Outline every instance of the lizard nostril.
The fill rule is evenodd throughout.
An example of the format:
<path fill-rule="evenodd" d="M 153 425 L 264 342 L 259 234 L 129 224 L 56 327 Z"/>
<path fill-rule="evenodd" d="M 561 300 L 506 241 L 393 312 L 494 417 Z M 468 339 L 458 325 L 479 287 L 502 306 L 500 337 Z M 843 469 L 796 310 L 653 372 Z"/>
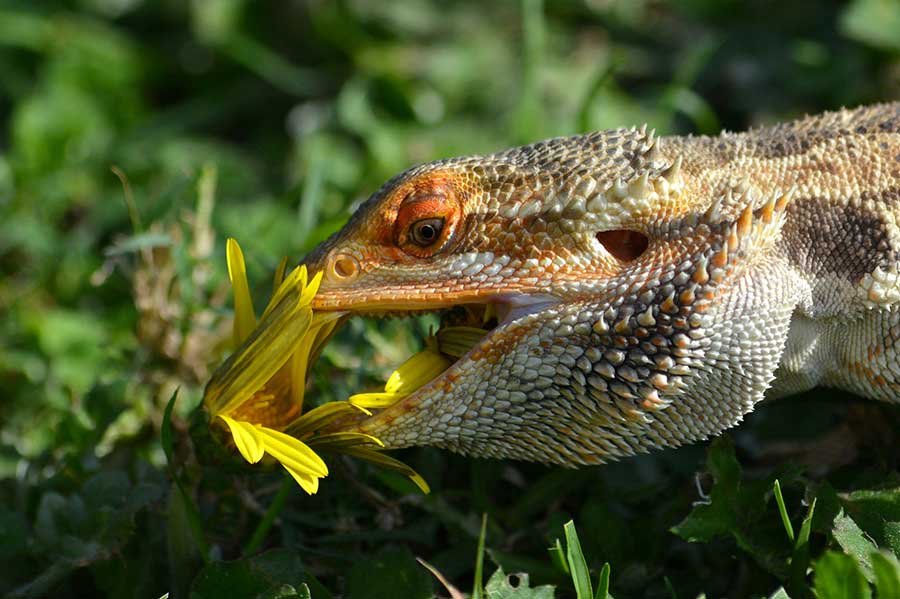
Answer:
<path fill-rule="evenodd" d="M 347 254 L 338 254 L 330 260 L 327 272 L 333 279 L 340 280 L 355 277 L 358 271 L 358 264 L 355 258 Z"/>

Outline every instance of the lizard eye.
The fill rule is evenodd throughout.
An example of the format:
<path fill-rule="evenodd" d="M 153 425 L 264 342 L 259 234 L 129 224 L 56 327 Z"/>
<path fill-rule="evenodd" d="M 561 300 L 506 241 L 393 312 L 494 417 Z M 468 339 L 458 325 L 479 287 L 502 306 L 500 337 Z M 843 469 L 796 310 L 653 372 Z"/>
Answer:
<path fill-rule="evenodd" d="M 420 220 L 411 224 L 409 236 L 412 242 L 422 247 L 426 247 L 432 244 L 439 238 L 444 226 L 444 218 L 440 217 Z"/>
<path fill-rule="evenodd" d="M 403 201 L 398 209 L 393 231 L 393 242 L 408 254 L 420 258 L 426 258 L 446 250 L 458 237 L 458 228 L 461 218 L 461 207 L 454 195 L 444 190 L 412 194 Z"/>

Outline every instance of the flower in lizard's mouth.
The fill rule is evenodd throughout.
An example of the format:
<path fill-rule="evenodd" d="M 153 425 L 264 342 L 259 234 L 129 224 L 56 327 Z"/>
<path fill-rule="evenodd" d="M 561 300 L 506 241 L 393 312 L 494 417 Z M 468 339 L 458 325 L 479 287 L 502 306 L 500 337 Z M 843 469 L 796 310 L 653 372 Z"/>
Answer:
<path fill-rule="evenodd" d="M 491 327 L 496 324 L 495 312 L 490 306 L 474 305 L 459 311 L 448 311 L 439 330 L 425 340 L 425 348 L 410 358 L 393 372 L 386 383 L 383 391 L 356 394 L 348 398 L 348 402 L 358 407 L 370 409 L 382 409 L 393 405 L 439 377 L 460 358 L 466 354 L 488 334 Z"/>
<path fill-rule="evenodd" d="M 250 296 L 243 256 L 237 243 L 230 239 L 227 245 L 228 269 L 235 295 L 234 342 L 237 349 L 215 372 L 204 393 L 204 405 L 215 427 L 230 432 L 230 440 L 249 463 L 257 463 L 267 455 L 281 463 L 302 488 L 311 494 L 317 492 L 319 480 L 328 474 L 327 466 L 318 454 L 319 450 L 352 455 L 407 475 L 426 493 L 428 488 L 424 480 L 408 466 L 382 453 L 383 445 L 375 436 L 345 427 L 373 415 L 371 410 L 385 410 L 442 377 L 449 368 L 464 357 L 497 327 L 530 311 L 543 302 L 522 296 L 515 299 L 445 308 L 440 329 L 426 339 L 424 349 L 407 360 L 392 373 L 382 391 L 354 394 L 346 401 L 329 402 L 304 413 L 304 392 L 310 365 L 348 312 L 341 310 L 314 310 L 312 306 L 322 275 L 310 278 L 302 265 L 285 277 L 285 260 L 276 271 L 273 296 L 257 323 Z M 419 306 L 413 312 L 436 311 Z M 383 312 L 395 313 L 402 308 Z"/>
<path fill-rule="evenodd" d="M 285 259 L 276 271 L 273 295 L 258 324 L 252 305 L 242 251 L 235 240 L 229 239 L 227 245 L 228 269 L 235 296 L 235 312 L 233 334 L 236 350 L 216 371 L 205 389 L 203 404 L 211 418 L 211 426 L 226 429 L 240 454 L 250 463 L 257 463 L 267 455 L 281 463 L 301 487 L 311 495 L 318 490 L 319 479 L 328 475 L 328 468 L 316 451 L 321 450 L 352 455 L 407 475 L 427 494 L 428 487 L 424 480 L 408 466 L 379 452 L 383 444 L 373 436 L 357 432 L 328 432 L 324 430 L 332 421 L 356 412 L 369 413 L 367 409 L 350 402 L 332 402 L 303 413 L 304 392 L 310 363 L 333 332 L 343 312 L 313 312 L 311 304 L 322 276 L 316 275 L 310 281 L 305 266 L 300 266 L 285 278 Z"/>

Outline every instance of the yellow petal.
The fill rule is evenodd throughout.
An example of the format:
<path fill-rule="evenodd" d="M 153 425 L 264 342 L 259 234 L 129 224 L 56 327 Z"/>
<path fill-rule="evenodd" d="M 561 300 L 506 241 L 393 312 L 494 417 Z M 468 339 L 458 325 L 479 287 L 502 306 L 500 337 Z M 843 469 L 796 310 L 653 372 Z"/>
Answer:
<path fill-rule="evenodd" d="M 289 295 L 294 309 L 308 306 L 309 302 L 304 304 L 300 301 L 307 286 L 306 270 L 305 265 L 293 270 L 284 280 L 273 295 L 268 305 L 263 313 L 263 319 L 276 306 L 282 303 Z"/>
<path fill-rule="evenodd" d="M 405 393 L 399 393 L 378 392 L 374 393 L 366 393 L 354 394 L 346 400 L 352 405 L 364 408 L 382 408 L 389 407 L 408 395 Z"/>
<path fill-rule="evenodd" d="M 497 304 L 491 303 L 486 305 L 482 318 L 482 324 L 489 322 L 493 318 L 497 318 L 499 321 L 499 314 L 497 308 Z"/>
<path fill-rule="evenodd" d="M 272 378 L 290 357 L 302 341 L 312 319 L 311 309 L 307 308 L 296 309 L 296 303 L 287 298 L 272 308 L 244 344 L 217 369 L 205 391 L 204 404 L 212 415 L 227 414 L 251 398 L 253 394 Z"/>
<path fill-rule="evenodd" d="M 304 399 L 307 377 L 311 360 L 315 358 L 314 354 L 328 337 L 342 314 L 337 312 L 313 313 L 312 323 L 292 355 L 290 372 L 291 376 L 291 395 L 293 403 L 302 408 Z"/>
<path fill-rule="evenodd" d="M 327 467 L 320 457 L 304 443 L 291 436 L 276 430 L 256 425 L 257 430 L 262 438 L 266 452 L 284 465 L 287 469 L 321 477 L 327 476 L 328 472 Z"/>
<path fill-rule="evenodd" d="M 438 347 L 441 353 L 457 358 L 462 357 L 486 335 L 488 331 L 482 328 L 462 326 L 456 326 L 452 327 L 447 327 L 438 331 L 436 335 Z"/>
<path fill-rule="evenodd" d="M 412 356 L 392 373 L 385 386 L 385 393 L 398 393 L 406 395 L 411 393 L 437 377 L 452 364 L 452 361 L 430 347 Z"/>
<path fill-rule="evenodd" d="M 322 271 L 314 275 L 307 285 L 301 297 L 301 304 L 309 304 L 317 292 L 322 279 Z M 305 265 L 300 267 L 305 271 Z"/>
<path fill-rule="evenodd" d="M 357 446 L 383 448 L 385 446 L 378 438 L 364 433 L 354 432 L 337 432 L 335 433 L 328 433 L 314 436 L 307 441 L 307 444 L 318 449 L 323 449 L 340 452 L 345 447 Z"/>
<path fill-rule="evenodd" d="M 312 327 L 318 327 L 318 332 L 316 333 L 314 342 L 311 347 L 309 355 L 311 361 L 316 359 L 334 331 L 339 322 L 339 319 L 346 313 L 330 312 L 314 312 Z M 308 365 L 307 371 L 310 369 Z"/>
<path fill-rule="evenodd" d="M 220 415 L 219 417 L 226 423 L 229 428 L 237 448 L 246 461 L 252 464 L 260 461 L 264 453 L 264 447 L 263 442 L 257 432 L 256 427 L 249 423 L 241 421 L 236 421 L 228 416 Z"/>
<path fill-rule="evenodd" d="M 283 256 L 279 263 L 278 267 L 276 269 L 273 280 L 273 296 L 283 282 L 288 260 L 287 256 Z"/>
<path fill-rule="evenodd" d="M 299 270 L 299 279 L 301 282 L 301 288 L 305 289 L 308 284 L 308 272 L 305 265 L 301 265 L 296 269 Z"/>
<path fill-rule="evenodd" d="M 311 495 L 317 493 L 319 486 L 319 477 L 308 474 L 304 472 L 297 471 L 285 466 L 285 468 L 288 472 L 301 487 L 306 492 Z"/>
<path fill-rule="evenodd" d="M 409 477 L 412 481 L 424 494 L 430 494 L 430 487 L 423 477 L 417 473 L 413 473 L 412 475 L 409 475 Z"/>
<path fill-rule="evenodd" d="M 285 428 L 285 432 L 294 437 L 302 437 L 314 431 L 332 421 L 338 418 L 354 413 L 362 413 L 370 417 L 372 413 L 365 409 L 345 402 L 330 402 L 317 407 L 296 419 Z"/>
<path fill-rule="evenodd" d="M 355 446 L 343 448 L 341 451 L 349 455 L 363 459 L 381 467 L 397 471 L 407 476 L 426 494 L 430 493 L 430 488 L 426 481 L 413 469 L 404 463 L 389 456 L 379 451 L 370 448 Z"/>
<path fill-rule="evenodd" d="M 228 238 L 226 246 L 227 267 L 234 294 L 234 314 L 233 335 L 235 347 L 250 335 L 256 324 L 256 320 L 248 284 L 245 264 L 242 252 L 236 240 Z"/>

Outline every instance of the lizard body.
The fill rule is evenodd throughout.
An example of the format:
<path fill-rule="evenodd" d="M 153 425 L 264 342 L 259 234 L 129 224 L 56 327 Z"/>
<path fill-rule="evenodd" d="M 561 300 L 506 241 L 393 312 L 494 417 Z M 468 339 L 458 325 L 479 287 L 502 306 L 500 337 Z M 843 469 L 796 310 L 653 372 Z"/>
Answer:
<path fill-rule="evenodd" d="M 657 137 L 645 128 L 620 129 L 546 141 L 493 154 L 442 160 L 414 167 L 388 182 L 357 210 L 346 226 L 307 257 L 307 266 L 325 273 L 314 308 L 376 314 L 442 309 L 461 304 L 494 304 L 501 323 L 443 374 L 395 405 L 347 427 L 375 435 L 389 447 L 432 444 L 470 455 L 524 459 L 569 465 L 594 463 L 706 438 L 738 423 L 759 401 L 824 385 L 880 400 L 900 402 L 900 102 L 823 114 L 772 127 L 710 137 Z"/>

